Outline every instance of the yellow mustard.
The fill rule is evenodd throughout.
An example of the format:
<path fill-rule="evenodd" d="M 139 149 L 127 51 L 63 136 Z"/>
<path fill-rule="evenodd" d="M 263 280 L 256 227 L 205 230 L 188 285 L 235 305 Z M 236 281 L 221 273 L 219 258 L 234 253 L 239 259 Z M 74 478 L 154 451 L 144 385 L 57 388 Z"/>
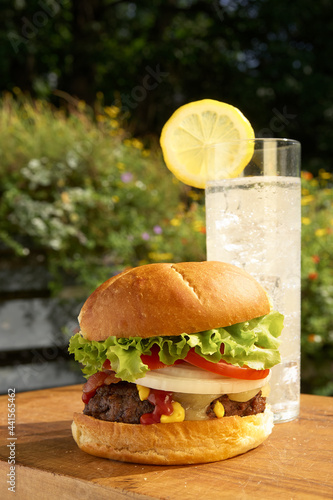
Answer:
<path fill-rule="evenodd" d="M 137 384 L 136 386 L 138 391 L 140 400 L 142 401 L 147 400 L 150 392 L 150 389 L 148 388 Z"/>
<path fill-rule="evenodd" d="M 214 412 L 217 417 L 220 418 L 224 417 L 225 411 L 224 412 L 224 407 L 220 401 L 217 401 L 214 406 Z"/>
<path fill-rule="evenodd" d="M 160 422 L 163 423 L 180 422 L 184 421 L 185 417 L 185 411 L 183 407 L 177 402 L 172 402 L 173 409 L 173 413 L 170 415 L 161 415 Z"/>

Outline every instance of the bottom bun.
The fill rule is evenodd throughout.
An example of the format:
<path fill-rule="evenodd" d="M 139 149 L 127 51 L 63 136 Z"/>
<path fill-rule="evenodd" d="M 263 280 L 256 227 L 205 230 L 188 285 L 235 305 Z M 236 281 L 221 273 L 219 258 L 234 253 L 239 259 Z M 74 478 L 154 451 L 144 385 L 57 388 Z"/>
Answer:
<path fill-rule="evenodd" d="M 246 452 L 260 445 L 271 433 L 273 426 L 273 415 L 268 407 L 264 413 L 244 417 L 234 416 L 218 419 L 198 421 L 186 421 L 179 423 L 154 424 L 148 425 L 117 423 L 100 420 L 83 414 L 75 413 L 72 425 L 72 432 L 74 439 L 81 450 L 95 456 L 127 462 L 147 464 L 166 465 L 196 464 L 224 460 Z"/>

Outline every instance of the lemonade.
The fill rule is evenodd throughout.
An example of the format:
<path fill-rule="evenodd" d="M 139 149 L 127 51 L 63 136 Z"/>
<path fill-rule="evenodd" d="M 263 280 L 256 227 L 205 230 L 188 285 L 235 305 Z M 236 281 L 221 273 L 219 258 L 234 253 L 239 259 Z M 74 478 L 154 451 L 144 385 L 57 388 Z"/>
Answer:
<path fill-rule="evenodd" d="M 275 416 L 275 421 L 287 421 L 297 417 L 299 410 L 300 380 L 300 249 L 300 199 L 301 189 L 299 177 L 268 176 L 260 177 L 254 176 L 208 183 L 206 190 L 207 260 L 218 260 L 230 263 L 242 268 L 254 276 L 268 292 L 273 302 L 273 307 L 285 316 L 280 348 L 282 363 L 272 369 L 271 390 L 269 401 Z"/>

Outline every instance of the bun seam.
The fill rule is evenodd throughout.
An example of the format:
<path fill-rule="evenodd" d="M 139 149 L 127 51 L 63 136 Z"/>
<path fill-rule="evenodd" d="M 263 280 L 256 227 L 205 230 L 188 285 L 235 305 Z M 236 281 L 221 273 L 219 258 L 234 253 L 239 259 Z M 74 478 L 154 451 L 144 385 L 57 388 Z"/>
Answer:
<path fill-rule="evenodd" d="M 182 281 L 193 293 L 198 300 L 200 303 L 201 301 L 201 300 L 195 288 L 186 277 L 185 274 L 186 273 L 181 273 L 176 267 L 175 265 L 171 265 L 171 269 L 172 269 L 181 277 Z"/>

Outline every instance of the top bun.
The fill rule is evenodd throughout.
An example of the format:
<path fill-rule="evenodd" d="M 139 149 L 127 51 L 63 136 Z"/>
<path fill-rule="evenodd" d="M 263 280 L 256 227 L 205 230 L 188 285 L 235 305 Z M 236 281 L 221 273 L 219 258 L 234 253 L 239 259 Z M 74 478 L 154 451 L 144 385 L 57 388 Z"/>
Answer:
<path fill-rule="evenodd" d="M 165 263 L 146 265 L 128 270 L 111 278 L 98 287 L 86 301 L 81 310 L 79 317 L 81 333 L 86 339 L 100 341 L 112 336 L 120 338 L 136 337 L 175 336 L 184 333 L 190 334 L 215 328 L 223 327 L 246 321 L 270 313 L 270 304 L 266 292 L 256 280 L 242 269 L 223 262 L 205 261 L 173 264 Z"/>

